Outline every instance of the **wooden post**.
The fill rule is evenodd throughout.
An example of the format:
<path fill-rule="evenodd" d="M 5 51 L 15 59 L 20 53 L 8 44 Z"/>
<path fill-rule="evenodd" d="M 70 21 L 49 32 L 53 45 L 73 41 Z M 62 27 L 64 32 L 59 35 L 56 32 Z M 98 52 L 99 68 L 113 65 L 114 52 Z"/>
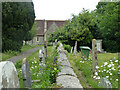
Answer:
<path fill-rule="evenodd" d="M 92 54 L 93 66 L 93 74 L 94 76 L 96 71 L 97 72 L 96 66 L 98 65 L 97 60 L 97 50 L 96 39 L 93 39 L 92 42 Z"/>

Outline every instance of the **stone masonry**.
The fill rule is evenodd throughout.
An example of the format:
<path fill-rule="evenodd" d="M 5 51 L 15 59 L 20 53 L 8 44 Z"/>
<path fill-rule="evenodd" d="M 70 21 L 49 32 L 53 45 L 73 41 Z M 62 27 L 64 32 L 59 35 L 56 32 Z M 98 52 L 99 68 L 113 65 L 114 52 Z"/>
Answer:
<path fill-rule="evenodd" d="M 64 89 L 65 88 L 82 88 L 83 90 L 83 88 L 80 83 L 78 78 L 77 77 L 77 76 L 74 72 L 66 56 L 65 51 L 62 44 L 60 42 L 60 45 L 59 45 L 57 53 L 59 54 L 58 63 L 61 63 L 62 66 L 59 68 L 61 68 L 61 72 L 58 73 L 58 78 L 57 76 L 56 81 L 58 85 L 62 85 Z"/>

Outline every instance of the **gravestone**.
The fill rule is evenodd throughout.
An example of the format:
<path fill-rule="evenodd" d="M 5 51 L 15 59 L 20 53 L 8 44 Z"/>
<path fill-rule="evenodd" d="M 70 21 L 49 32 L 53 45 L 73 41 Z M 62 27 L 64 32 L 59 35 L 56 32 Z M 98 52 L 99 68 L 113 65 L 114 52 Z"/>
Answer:
<path fill-rule="evenodd" d="M 57 46 L 57 39 L 55 39 L 55 46 Z"/>
<path fill-rule="evenodd" d="M 98 84 L 99 87 L 102 88 L 109 88 L 109 90 L 110 90 L 111 87 L 111 90 L 112 90 L 112 86 L 110 82 L 107 78 L 101 78 Z"/>
<path fill-rule="evenodd" d="M 94 76 L 96 71 L 97 72 L 96 66 L 98 65 L 97 60 L 97 50 L 96 39 L 93 39 L 92 42 L 92 54 L 93 66 L 93 74 Z"/>
<path fill-rule="evenodd" d="M 102 45 L 102 40 L 96 40 L 97 46 L 97 51 L 102 52 L 103 52 Z"/>
<path fill-rule="evenodd" d="M 57 57 L 55 55 L 54 59 L 53 64 L 57 64 Z"/>
<path fill-rule="evenodd" d="M 45 54 L 45 58 L 47 58 L 47 41 L 44 42 Z"/>
<path fill-rule="evenodd" d="M 10 61 L 2 61 L 4 62 L 0 62 L 0 90 L 3 88 L 19 88 L 19 81 L 16 68 L 15 68 L 14 64 Z"/>
<path fill-rule="evenodd" d="M 22 73 L 23 79 L 24 87 L 27 87 L 32 88 L 32 84 L 30 71 L 30 67 L 28 62 L 26 58 L 24 58 L 22 64 Z"/>
<path fill-rule="evenodd" d="M 77 51 L 77 41 L 75 42 L 74 51 L 74 55 L 76 55 Z"/>
<path fill-rule="evenodd" d="M 73 51 L 73 47 L 71 47 L 71 54 Z"/>

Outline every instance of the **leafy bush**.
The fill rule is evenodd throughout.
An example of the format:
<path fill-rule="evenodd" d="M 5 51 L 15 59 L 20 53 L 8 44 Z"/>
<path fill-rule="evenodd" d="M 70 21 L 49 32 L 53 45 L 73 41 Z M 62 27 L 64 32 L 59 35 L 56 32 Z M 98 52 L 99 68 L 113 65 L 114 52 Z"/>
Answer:
<path fill-rule="evenodd" d="M 71 46 L 69 45 L 63 44 L 65 51 L 66 49 L 69 53 L 71 49 Z"/>

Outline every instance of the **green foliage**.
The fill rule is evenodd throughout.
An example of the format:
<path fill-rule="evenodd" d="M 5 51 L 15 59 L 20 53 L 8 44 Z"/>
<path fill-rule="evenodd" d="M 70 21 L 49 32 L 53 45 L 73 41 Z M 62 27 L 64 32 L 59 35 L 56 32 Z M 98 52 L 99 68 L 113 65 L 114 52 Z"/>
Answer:
<path fill-rule="evenodd" d="M 120 35 L 120 31 L 118 27 L 120 23 L 119 22 L 119 18 L 118 20 L 119 16 L 119 12 L 120 12 L 119 6 L 120 2 L 99 2 L 97 6 L 95 7 L 97 7 L 96 11 L 98 24 L 99 31 L 98 32 L 100 33 L 99 36 L 100 37 L 103 39 L 103 45 L 105 50 L 111 52 L 116 52 L 120 50 L 120 44 L 119 46 L 120 42 L 120 38 L 119 40 Z"/>
<path fill-rule="evenodd" d="M 65 44 L 70 44 L 68 45 L 73 46 L 76 40 L 77 42 L 78 40 L 78 45 L 90 45 L 93 35 L 96 29 L 96 25 L 93 14 L 95 13 L 91 13 L 87 10 L 83 9 L 84 10 L 80 13 L 79 14 L 78 16 L 74 15 L 72 15 L 72 19 L 67 21 L 66 20 L 67 24 L 63 26 L 63 27 L 58 30 L 55 30 L 57 31 L 53 33 L 53 37 L 52 34 L 49 39 L 50 43 L 52 41 L 55 41 L 56 38 L 58 40 Z"/>
<path fill-rule="evenodd" d="M 94 76 L 93 77 L 93 72 L 92 68 L 93 69 L 92 55 L 91 53 L 88 60 L 83 60 L 85 59 L 81 58 L 81 53 L 78 53 L 75 57 L 74 55 L 69 53 L 68 55 L 68 59 L 70 62 L 73 68 L 74 69 L 75 69 L 82 85 L 85 88 L 89 88 L 90 85 L 91 88 L 100 88 L 98 87 L 98 83 L 100 79 L 100 78 L 105 77 L 106 79 L 106 76 L 109 76 L 108 80 L 109 79 L 111 83 L 113 88 L 118 88 L 118 81 L 116 80 L 119 80 L 118 77 L 119 79 L 118 74 L 118 54 L 116 53 L 99 53 L 98 56 L 98 75 Z M 107 62 L 107 65 L 106 65 L 103 63 Z M 99 78 L 96 77 L 101 77 Z M 87 85 L 88 87 L 86 87 Z M 113 74 L 110 74 L 111 73 Z M 80 75 L 81 74 L 83 75 Z"/>
<path fill-rule="evenodd" d="M 69 53 L 71 50 L 71 46 L 69 45 L 63 44 L 65 51 L 66 49 Z"/>
<path fill-rule="evenodd" d="M 27 32 L 24 38 L 25 41 L 29 41 L 33 39 L 33 38 L 36 34 L 37 25 L 35 21 L 34 23 L 31 30 Z"/>
<path fill-rule="evenodd" d="M 20 51 L 20 50 L 22 46 L 22 42 L 25 38 L 27 34 L 31 29 L 34 22 L 35 16 L 34 11 L 34 7 L 32 2 L 3 2 L 2 5 L 2 50 L 5 51 L 9 50 Z"/>

